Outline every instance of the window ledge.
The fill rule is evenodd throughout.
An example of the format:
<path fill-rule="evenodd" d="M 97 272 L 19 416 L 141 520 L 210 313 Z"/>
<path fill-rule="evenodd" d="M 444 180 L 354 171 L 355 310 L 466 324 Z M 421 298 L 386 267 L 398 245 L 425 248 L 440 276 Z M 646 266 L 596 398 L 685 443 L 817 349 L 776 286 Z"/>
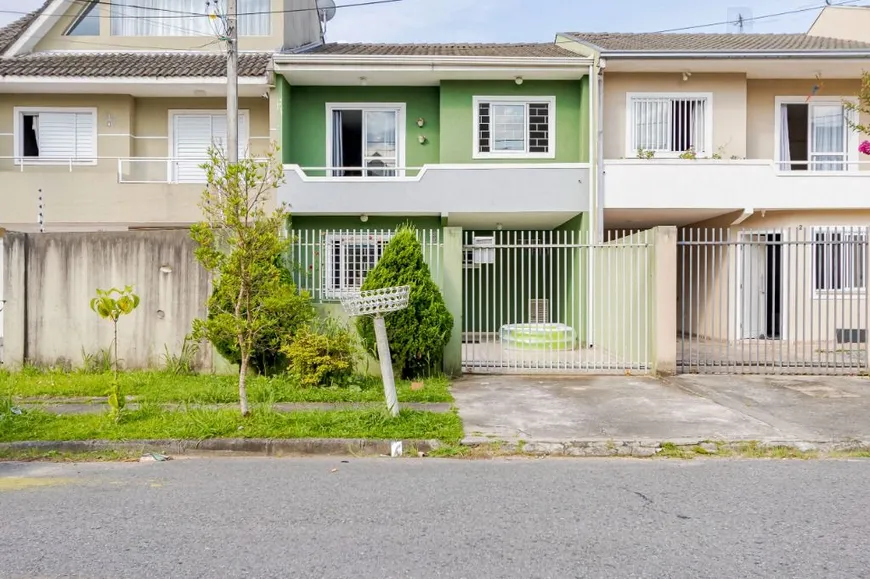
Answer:
<path fill-rule="evenodd" d="M 555 152 L 549 153 L 478 153 L 473 153 L 473 159 L 479 159 L 483 160 L 488 159 L 510 160 L 523 159 L 555 159 Z"/>

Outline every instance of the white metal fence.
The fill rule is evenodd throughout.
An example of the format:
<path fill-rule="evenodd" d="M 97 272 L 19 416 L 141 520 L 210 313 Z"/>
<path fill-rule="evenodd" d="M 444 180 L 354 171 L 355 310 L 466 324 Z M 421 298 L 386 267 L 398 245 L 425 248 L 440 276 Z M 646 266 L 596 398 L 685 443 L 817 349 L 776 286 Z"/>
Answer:
<path fill-rule="evenodd" d="M 476 232 L 466 231 L 464 242 L 462 366 L 465 372 L 617 372 L 646 372 L 650 370 L 650 246 L 647 232 L 611 234 L 604 244 L 592 244 L 584 233 L 573 231 L 504 231 Z"/>
<path fill-rule="evenodd" d="M 806 228 L 747 230 L 733 233 L 726 229 L 688 229 L 682 231 L 678 244 L 678 369 L 683 372 L 718 373 L 855 374 L 867 372 L 868 288 L 868 227 L 812 227 Z"/>
<path fill-rule="evenodd" d="M 315 301 L 338 301 L 342 294 L 359 290 L 367 274 L 379 261 L 387 244 L 395 232 L 391 230 L 328 229 L 293 229 L 288 232 L 292 238 L 289 260 L 291 269 L 299 289 L 308 291 Z M 443 243 L 441 233 L 439 229 L 418 229 L 417 237 L 421 244 L 424 260 L 429 267 L 432 279 L 442 288 L 442 256 Z"/>

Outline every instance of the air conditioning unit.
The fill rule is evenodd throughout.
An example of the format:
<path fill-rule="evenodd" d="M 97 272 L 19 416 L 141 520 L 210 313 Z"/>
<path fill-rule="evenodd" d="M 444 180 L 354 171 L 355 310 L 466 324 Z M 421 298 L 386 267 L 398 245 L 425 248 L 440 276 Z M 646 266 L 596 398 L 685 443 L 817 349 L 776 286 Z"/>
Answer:
<path fill-rule="evenodd" d="M 529 299 L 529 322 L 535 324 L 544 324 L 549 323 L 549 299 Z"/>

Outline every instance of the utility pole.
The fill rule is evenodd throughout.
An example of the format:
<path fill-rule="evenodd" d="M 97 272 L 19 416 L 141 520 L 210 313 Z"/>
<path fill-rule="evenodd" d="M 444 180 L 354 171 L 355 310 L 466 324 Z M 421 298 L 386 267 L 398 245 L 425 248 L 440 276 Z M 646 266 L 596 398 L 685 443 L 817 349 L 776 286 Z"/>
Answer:
<path fill-rule="evenodd" d="M 238 81 L 237 77 L 238 67 L 238 44 L 237 21 L 237 0 L 227 0 L 226 34 L 227 38 L 227 149 L 227 158 L 230 163 L 238 163 Z"/>

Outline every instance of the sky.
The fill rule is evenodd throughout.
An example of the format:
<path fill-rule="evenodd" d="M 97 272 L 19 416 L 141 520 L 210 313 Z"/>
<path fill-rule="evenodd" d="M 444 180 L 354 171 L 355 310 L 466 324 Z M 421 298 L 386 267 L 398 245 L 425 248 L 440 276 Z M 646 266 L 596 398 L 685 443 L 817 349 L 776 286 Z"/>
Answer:
<path fill-rule="evenodd" d="M 551 41 L 558 31 L 611 32 L 645 32 L 720 22 L 734 18 L 735 13 L 756 17 L 790 10 L 821 7 L 824 0 L 611 0 L 602 2 L 590 0 L 401 0 L 394 3 L 357 7 L 342 7 L 362 0 L 336 0 L 339 10 L 327 29 L 327 40 L 331 42 L 544 42 Z M 814 9 L 806 12 L 748 22 L 751 32 L 805 32 L 819 11 Z M 42 4 L 43 0 L 0 0 L 0 26 L 20 17 L 20 12 L 26 12 Z M 697 29 L 691 32 L 726 32 L 725 24 Z"/>

